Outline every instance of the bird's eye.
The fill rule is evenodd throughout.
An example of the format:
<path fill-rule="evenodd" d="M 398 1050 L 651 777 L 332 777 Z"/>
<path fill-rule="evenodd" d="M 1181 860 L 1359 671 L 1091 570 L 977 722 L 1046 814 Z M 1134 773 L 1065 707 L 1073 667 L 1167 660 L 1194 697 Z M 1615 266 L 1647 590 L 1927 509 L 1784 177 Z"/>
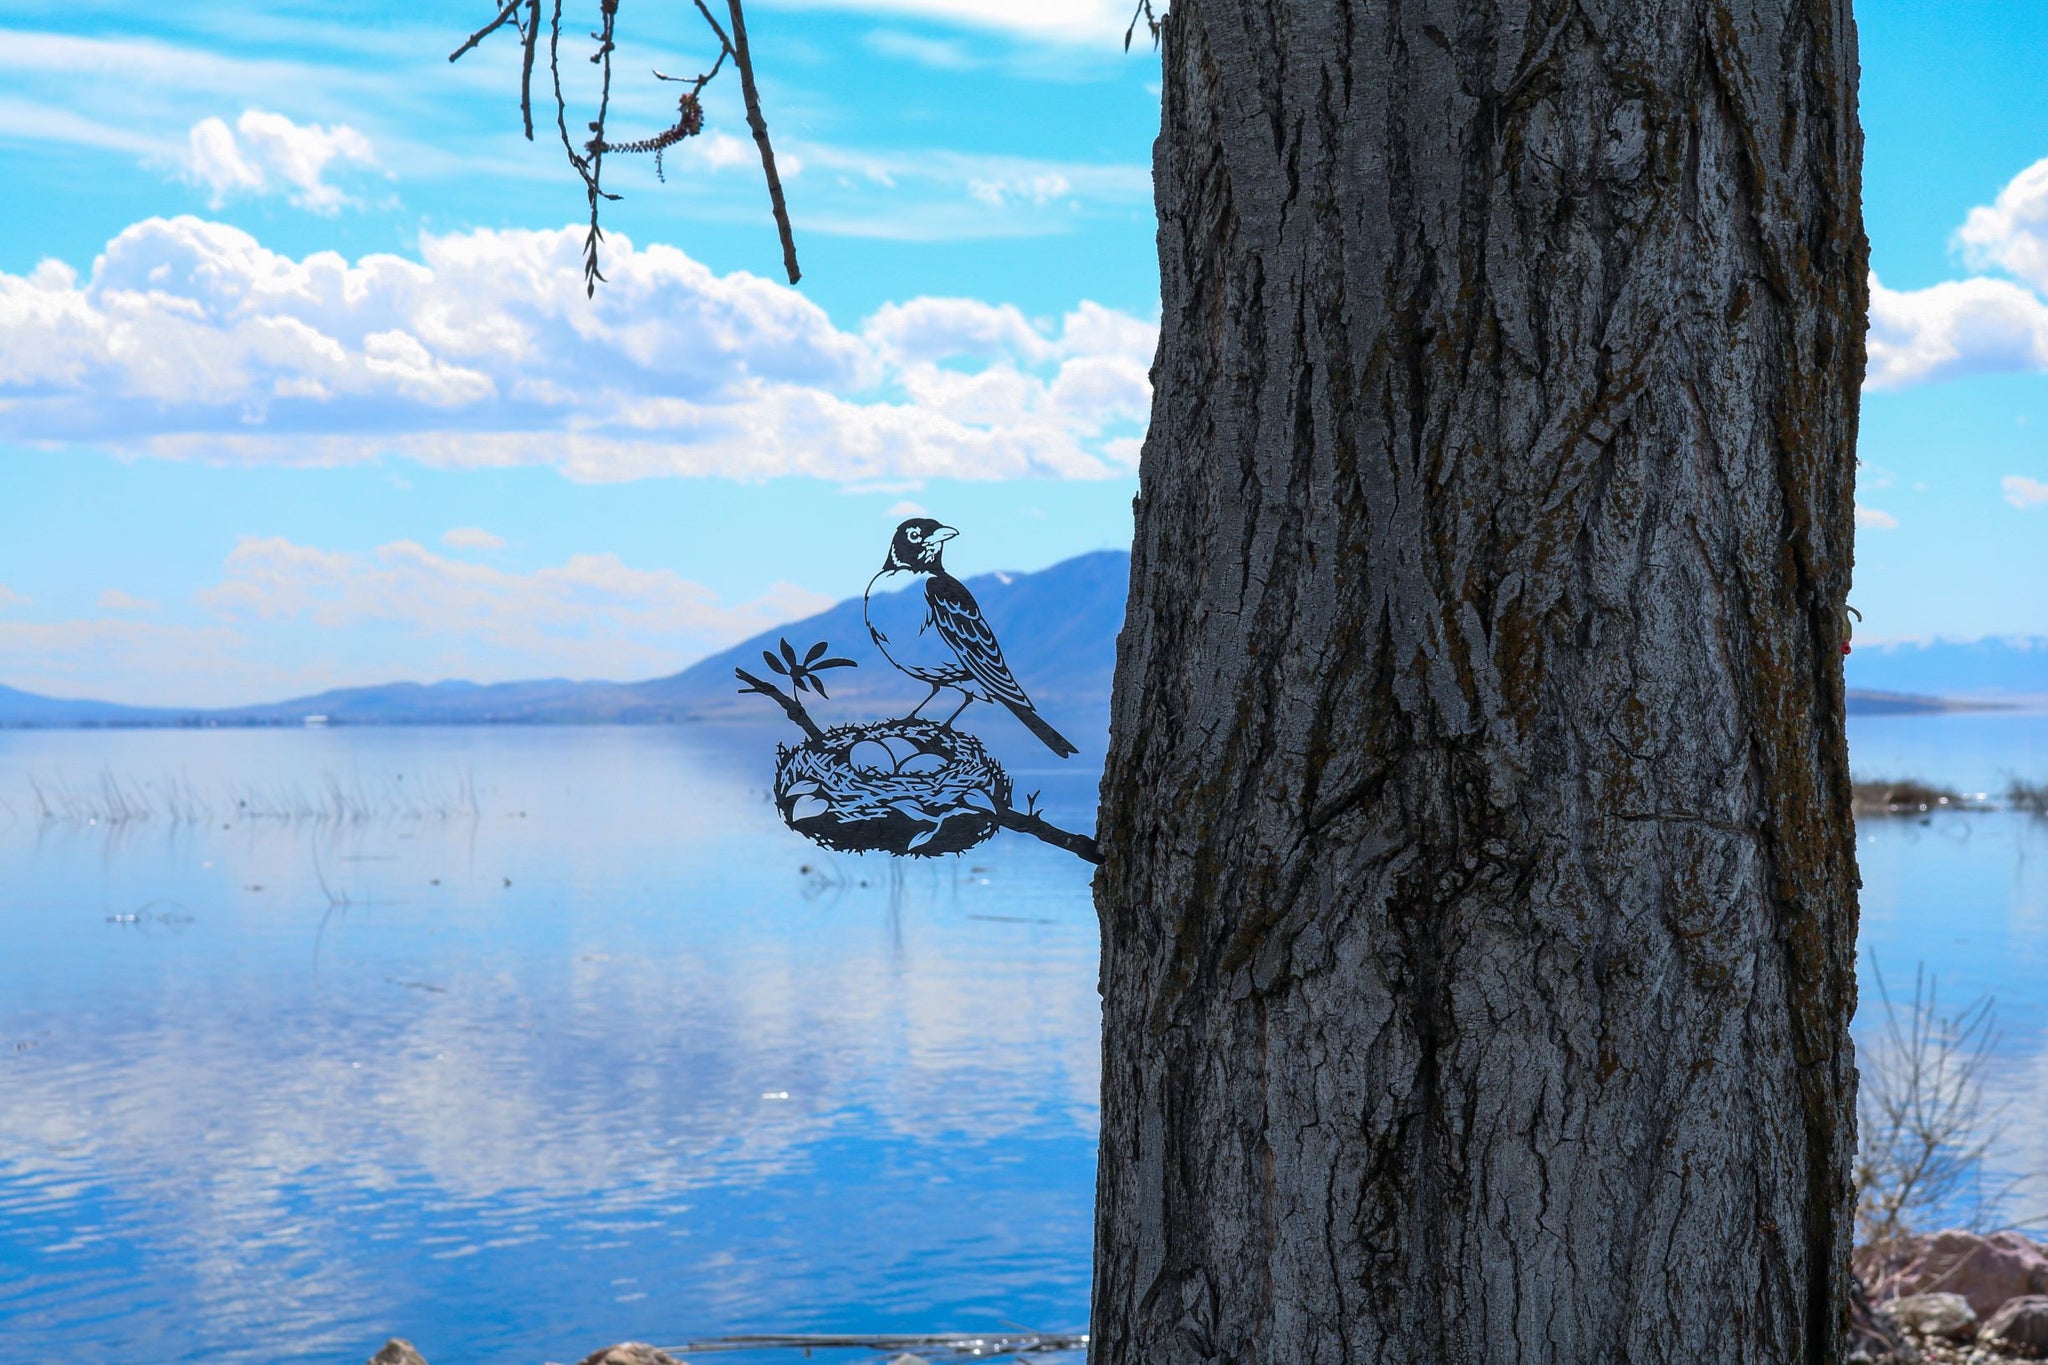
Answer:
<path fill-rule="evenodd" d="M 908 538 L 913 542 L 917 542 L 922 540 L 922 531 L 917 528 L 910 528 L 907 532 Z"/>

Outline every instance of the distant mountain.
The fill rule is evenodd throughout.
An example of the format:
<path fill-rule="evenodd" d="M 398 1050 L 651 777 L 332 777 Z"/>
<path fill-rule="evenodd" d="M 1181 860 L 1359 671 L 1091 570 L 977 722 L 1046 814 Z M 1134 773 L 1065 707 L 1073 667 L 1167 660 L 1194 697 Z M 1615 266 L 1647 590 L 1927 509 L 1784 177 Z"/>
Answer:
<path fill-rule="evenodd" d="M 331 724 L 647 723 L 740 718 L 783 721 L 772 701 L 738 695 L 734 667 L 766 672 L 760 655 L 786 637 L 800 651 L 821 640 L 859 666 L 825 674 L 831 698 L 817 707 L 821 722 L 879 714 L 923 700 L 926 689 L 898 672 L 876 651 L 865 629 L 861 597 L 854 597 L 814 616 L 773 629 L 669 677 L 635 683 L 543 680 L 485 684 L 457 681 L 432 684 L 403 683 L 335 690 L 263 705 L 211 710 L 154 709 L 51 699 L 0 686 L 0 726 L 217 726 L 299 724 L 316 715 Z M 966 579 L 1002 642 L 1011 667 L 1043 712 L 1093 720 L 1106 709 L 1129 572 L 1127 552 L 1102 551 L 1070 559 L 1033 574 L 992 573 Z"/>
<path fill-rule="evenodd" d="M 800 652 L 821 641 L 859 666 L 825 674 L 831 697 L 814 708 L 823 723 L 898 711 L 923 699 L 925 690 L 882 660 L 866 633 L 859 596 L 811 617 L 772 629 L 671 676 L 632 684 L 555 679 L 485 684 L 467 682 L 401 683 L 336 690 L 265 705 L 205 711 L 134 707 L 41 697 L 0 685 L 0 727 L 296 725 L 315 715 L 332 724 L 652 723 L 744 719 L 781 722 L 780 714 L 766 698 L 738 696 L 733 668 L 764 669 L 761 654 L 786 637 Z M 1033 574 L 984 574 L 966 580 L 1003 643 L 1010 665 L 1040 709 L 1057 724 L 1097 733 L 1105 727 L 1116 640 L 1123 618 L 1131 562 L 1124 551 L 1102 551 L 1070 559 Z M 1859 646 L 1845 662 L 1851 714 L 1926 713 L 1973 705 L 2048 702 L 2048 638 L 2004 638 L 1965 643 Z"/>
<path fill-rule="evenodd" d="M 1122 625 L 1129 578 L 1129 554 L 1104 550 L 1070 559 L 1034 574 L 988 574 L 965 580 L 1004 647 L 1007 661 L 1037 706 L 1049 713 L 1106 707 L 1112 682 L 1116 637 Z M 853 597 L 818 615 L 765 632 L 669 678 L 631 686 L 635 707 L 700 717 L 774 707 L 763 698 L 737 696 L 734 667 L 765 675 L 762 653 L 786 637 L 800 653 L 816 642 L 829 642 L 833 653 L 856 661 L 858 667 L 825 673 L 834 713 L 878 714 L 923 700 L 929 689 L 894 669 L 873 645 L 865 627 L 862 599 Z"/>
<path fill-rule="evenodd" d="M 1864 690 L 1925 695 L 1981 702 L 2029 702 L 2048 699 L 2048 637 L 1993 637 L 1969 642 L 1944 641 L 1858 646 L 1844 663 L 1849 686 Z"/>
<path fill-rule="evenodd" d="M 158 725 L 176 723 L 179 712 L 86 700 L 51 698 L 0 685 L 0 727 L 68 727 L 110 725 Z"/>

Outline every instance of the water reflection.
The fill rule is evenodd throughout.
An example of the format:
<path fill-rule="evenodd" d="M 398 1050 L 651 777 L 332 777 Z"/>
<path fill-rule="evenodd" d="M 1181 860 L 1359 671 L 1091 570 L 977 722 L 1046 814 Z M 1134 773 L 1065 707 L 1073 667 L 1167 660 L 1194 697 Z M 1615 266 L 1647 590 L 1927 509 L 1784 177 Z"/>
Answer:
<path fill-rule="evenodd" d="M 747 1330 L 920 1330 L 1080 1326 L 1085 1317 L 1097 1067 L 1094 929 L 1084 866 L 1057 851 L 1001 841 L 960 860 L 907 870 L 817 854 L 782 831 L 758 790 L 759 749 L 676 731 L 364 732 L 4 736 L 0 779 L 16 816 L 0 839 L 0 932 L 15 945 L 0 972 L 0 1313 L 10 1358 L 40 1351 L 162 1360 L 346 1359 L 403 1330 L 435 1360 L 571 1358 L 605 1340 Z M 26 775 L 84 782 L 101 769 L 218 789 L 324 771 L 475 775 L 477 811 L 443 818 L 127 820 L 111 827 L 23 814 Z"/>
<path fill-rule="evenodd" d="M 0 1271 L 0 1359 L 358 1360 L 389 1332 L 412 1336 L 435 1362 L 573 1359 L 600 1342 L 749 1331 L 1079 1329 L 1085 1317 L 1098 1071 L 1095 932 L 1083 864 L 1007 835 L 963 858 L 912 867 L 824 856 L 782 830 L 766 800 L 767 735 L 656 729 L 0 734 Z M 2014 1106 L 2006 1169 L 2048 1171 L 2048 990 L 2048 821 L 1995 812 L 1866 822 L 1859 832 L 1865 945 L 1899 978 L 1924 961 L 1953 1003 L 1994 993 L 2006 1028 L 1997 1084 Z M 1998 791 L 2008 775 L 2048 777 L 2048 718 L 2007 715 L 1859 720 L 1851 740 L 1858 770 Z M 1025 766 L 1012 769 L 1061 824 L 1087 826 L 1093 773 Z M 293 792 L 341 791 L 336 811 L 293 815 Z M 29 778 L 76 800 L 47 819 Z"/>

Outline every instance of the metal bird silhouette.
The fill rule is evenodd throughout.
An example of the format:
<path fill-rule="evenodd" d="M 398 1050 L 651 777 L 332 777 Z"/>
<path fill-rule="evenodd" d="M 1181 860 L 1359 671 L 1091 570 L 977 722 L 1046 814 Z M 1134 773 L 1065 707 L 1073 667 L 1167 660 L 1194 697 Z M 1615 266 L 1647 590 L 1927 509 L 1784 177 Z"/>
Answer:
<path fill-rule="evenodd" d="M 959 533 L 931 518 L 914 518 L 899 524 L 881 571 L 870 581 L 864 601 L 864 617 L 874 643 L 897 669 L 931 686 L 931 693 L 910 713 L 913 718 L 946 687 L 962 692 L 962 703 L 945 721 L 948 726 L 975 699 L 1002 703 L 1055 754 L 1069 758 L 1078 749 L 1041 717 L 1007 665 L 999 643 L 970 591 L 943 568 L 943 546 Z"/>

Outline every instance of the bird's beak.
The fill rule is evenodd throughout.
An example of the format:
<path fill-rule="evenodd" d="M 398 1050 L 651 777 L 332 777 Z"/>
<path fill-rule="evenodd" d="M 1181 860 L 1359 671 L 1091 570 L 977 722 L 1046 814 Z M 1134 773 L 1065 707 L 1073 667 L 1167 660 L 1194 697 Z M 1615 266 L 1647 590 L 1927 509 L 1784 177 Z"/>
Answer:
<path fill-rule="evenodd" d="M 942 525 L 932 532 L 927 543 L 942 543 L 956 537 L 960 533 L 954 528 Z"/>

